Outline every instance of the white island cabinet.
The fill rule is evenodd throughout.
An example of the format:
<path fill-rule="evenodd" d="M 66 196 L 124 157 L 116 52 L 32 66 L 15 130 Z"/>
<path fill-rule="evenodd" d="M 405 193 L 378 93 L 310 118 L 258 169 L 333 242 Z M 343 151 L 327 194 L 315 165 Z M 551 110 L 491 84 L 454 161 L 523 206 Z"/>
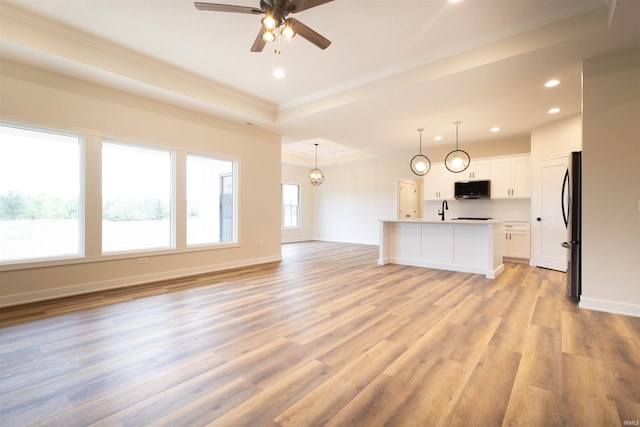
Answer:
<path fill-rule="evenodd" d="M 492 220 L 451 220 L 443 221 L 415 219 L 411 220 L 380 220 L 380 248 L 378 264 L 382 265 L 390 263 L 471 273 L 482 274 L 491 279 L 495 278 L 504 271 L 503 256 L 502 221 Z"/>

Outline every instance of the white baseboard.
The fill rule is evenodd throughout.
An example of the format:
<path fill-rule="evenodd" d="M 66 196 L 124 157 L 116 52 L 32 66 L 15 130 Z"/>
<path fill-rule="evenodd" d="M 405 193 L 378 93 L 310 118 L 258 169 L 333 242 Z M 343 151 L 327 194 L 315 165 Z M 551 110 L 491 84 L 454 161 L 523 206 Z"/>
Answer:
<path fill-rule="evenodd" d="M 579 307 L 581 308 L 605 312 L 636 317 L 640 317 L 640 305 L 604 300 L 582 297 L 580 298 Z"/>
<path fill-rule="evenodd" d="M 298 237 L 296 238 L 283 238 L 281 241 L 281 243 L 293 243 L 310 241 L 314 240 L 310 237 Z"/>
<path fill-rule="evenodd" d="M 0 296 L 0 307 L 4 307 L 82 294 L 99 291 L 148 283 L 156 281 L 172 279 L 194 275 L 219 271 L 242 267 L 282 261 L 281 255 L 274 255 L 274 256 L 242 260 L 226 263 L 207 265 L 184 269 L 168 271 L 108 280 L 65 287 L 5 296 Z"/>
<path fill-rule="evenodd" d="M 323 238 L 315 237 L 312 240 L 327 242 L 341 243 L 345 243 L 365 245 L 379 245 L 379 240 L 365 240 L 343 239 L 338 237 L 332 238 L 321 237 Z"/>

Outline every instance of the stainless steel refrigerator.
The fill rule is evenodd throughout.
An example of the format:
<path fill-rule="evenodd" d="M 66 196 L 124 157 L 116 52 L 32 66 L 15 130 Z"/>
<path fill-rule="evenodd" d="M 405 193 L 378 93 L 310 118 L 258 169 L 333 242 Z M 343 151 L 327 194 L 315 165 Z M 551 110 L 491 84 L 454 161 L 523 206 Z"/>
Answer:
<path fill-rule="evenodd" d="M 562 212 L 565 225 L 567 229 L 567 241 L 563 242 L 562 246 L 568 249 L 567 288 L 569 297 L 576 301 L 580 301 L 581 289 L 581 190 L 581 152 L 572 152 L 569 157 L 568 166 L 567 170 L 565 174 L 562 189 Z"/>

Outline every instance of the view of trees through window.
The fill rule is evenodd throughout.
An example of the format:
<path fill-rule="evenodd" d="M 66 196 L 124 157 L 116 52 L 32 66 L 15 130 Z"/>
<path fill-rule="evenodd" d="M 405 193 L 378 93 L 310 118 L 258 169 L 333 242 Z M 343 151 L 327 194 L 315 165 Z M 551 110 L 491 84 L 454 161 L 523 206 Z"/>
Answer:
<path fill-rule="evenodd" d="M 103 252 L 121 251 L 171 247 L 171 205 L 172 183 L 172 155 L 170 151 L 150 148 L 146 148 L 110 142 L 104 142 L 102 150 L 102 193 L 103 231 L 102 244 Z"/>
<path fill-rule="evenodd" d="M 84 256 L 83 225 L 84 205 L 83 142 L 81 136 L 16 125 L 0 124 L 0 264 Z M 174 216 L 175 175 L 174 154 L 172 150 L 103 140 L 101 154 L 101 198 L 89 197 L 87 203 L 102 202 L 102 253 L 140 251 L 175 248 L 177 231 Z M 237 237 L 236 202 L 236 161 L 191 154 L 186 157 L 186 201 L 186 243 L 203 245 L 235 241 Z M 95 238 L 96 233 L 88 232 L 89 238 Z"/>
<path fill-rule="evenodd" d="M 37 258 L 78 255 L 80 251 L 79 234 L 79 200 L 81 176 L 80 168 L 81 158 L 81 142 L 80 137 L 0 125 L 0 261 L 27 260 Z"/>

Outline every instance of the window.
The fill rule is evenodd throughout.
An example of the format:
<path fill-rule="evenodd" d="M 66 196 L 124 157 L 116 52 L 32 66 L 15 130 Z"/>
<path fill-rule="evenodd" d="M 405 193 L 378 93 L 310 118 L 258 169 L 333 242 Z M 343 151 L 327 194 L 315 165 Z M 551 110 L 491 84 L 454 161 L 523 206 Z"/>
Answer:
<path fill-rule="evenodd" d="M 171 222 L 173 177 L 172 154 L 167 150 L 146 148 L 116 143 L 104 142 L 102 148 L 102 252 L 128 251 L 158 248 L 168 248 L 172 246 L 172 220 Z"/>
<path fill-rule="evenodd" d="M 234 161 L 213 158 L 194 155 L 187 155 L 187 245 L 231 242 L 236 240 L 235 222 L 235 206 Z"/>
<path fill-rule="evenodd" d="M 282 184 L 283 226 L 285 228 L 291 228 L 300 227 L 299 208 L 300 210 L 299 201 L 299 192 L 300 186 L 295 184 Z"/>
<path fill-rule="evenodd" d="M 64 256 L 81 256 L 79 209 L 79 203 L 81 176 L 81 139 L 77 136 L 60 134 L 41 130 L 27 129 L 0 125 L 0 262 L 54 258 Z"/>

